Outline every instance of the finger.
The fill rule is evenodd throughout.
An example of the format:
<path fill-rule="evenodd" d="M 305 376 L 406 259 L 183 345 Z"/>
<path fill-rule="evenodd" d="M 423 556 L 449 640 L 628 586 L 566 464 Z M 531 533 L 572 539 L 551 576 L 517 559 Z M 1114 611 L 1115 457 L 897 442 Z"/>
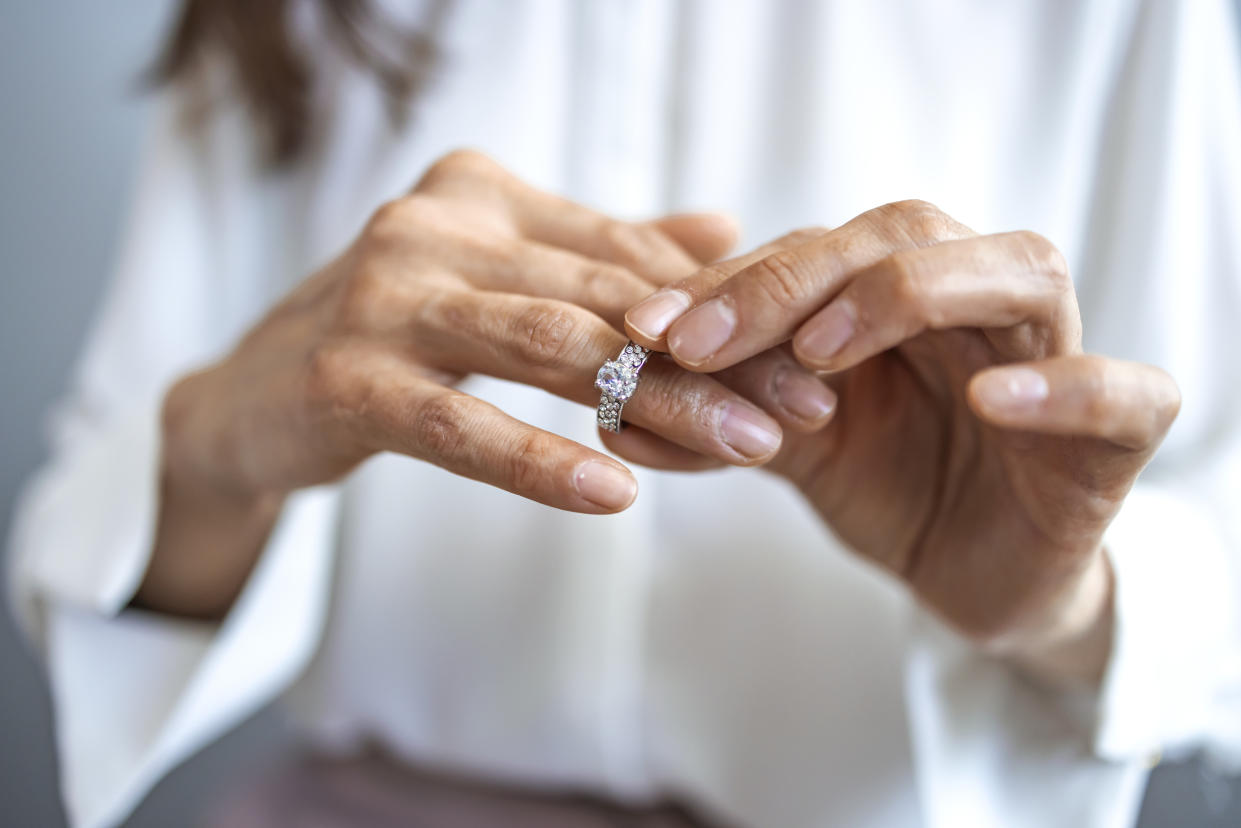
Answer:
<path fill-rule="evenodd" d="M 571 251 L 521 239 L 516 240 L 491 238 L 487 240 L 472 240 L 462 245 L 456 255 L 447 254 L 443 261 L 453 267 L 471 284 L 480 289 L 554 299 L 576 304 L 601 317 L 618 330 L 622 329 L 625 310 L 654 291 L 655 285 L 620 265 L 587 257 Z"/>
<path fill-rule="evenodd" d="M 628 461 L 656 469 L 678 471 L 696 471 L 717 468 L 723 465 L 718 461 L 671 442 L 648 430 L 637 426 L 628 426 L 620 433 L 600 431 L 601 441 L 609 450 Z"/>
<path fill-rule="evenodd" d="M 798 245 L 827 233 L 826 229 L 810 228 L 795 231 L 765 244 L 746 254 L 702 268 L 692 275 L 660 289 L 629 310 L 625 317 L 625 328 L 631 339 L 649 348 L 666 351 L 665 333 L 673 322 L 717 287 L 748 266 L 779 250 Z"/>
<path fill-rule="evenodd" d="M 1180 408 L 1180 393 L 1174 380 L 1165 372 L 1154 366 L 1091 355 L 1075 355 L 987 369 L 976 374 L 968 384 L 969 405 L 984 421 L 1001 428 L 1060 435 L 1094 437 L 1145 455 L 1155 450 L 1174 420 Z"/>
<path fill-rule="evenodd" d="M 455 473 L 557 508 L 584 513 L 613 513 L 627 508 L 637 495 L 637 484 L 630 472 L 609 457 L 572 441 L 516 420 L 488 403 L 422 378 L 400 355 L 384 352 L 358 353 L 355 348 L 319 360 L 315 373 L 331 384 L 337 415 L 345 418 L 347 426 L 369 449 L 395 451 L 426 461 Z M 361 361 L 366 370 L 357 370 Z"/>
<path fill-rule="evenodd" d="M 751 264 L 707 293 L 702 302 L 675 320 L 667 330 L 669 351 L 680 364 L 698 371 L 717 371 L 789 339 L 795 330 L 838 291 L 849 274 L 874 264 L 895 251 L 973 234 L 931 206 L 921 202 L 904 202 L 871 210 L 819 238 L 776 251 Z"/>
<path fill-rule="evenodd" d="M 527 185 L 497 162 L 483 153 L 472 149 L 464 148 L 451 151 L 434 162 L 421 177 L 410 192 L 432 194 L 437 198 L 464 201 L 476 204 L 487 203 L 494 207 L 497 215 L 506 213 L 513 194 Z"/>
<path fill-rule="evenodd" d="M 613 323 L 619 330 L 624 310 L 651 293 L 657 286 L 621 266 L 522 238 L 487 225 L 480 226 L 481 216 L 466 222 L 446 211 L 444 205 L 435 199 L 418 195 L 386 205 L 372 221 L 371 236 L 381 238 L 392 267 L 367 269 L 359 274 L 361 290 L 378 301 L 366 310 L 377 319 L 395 319 L 405 312 L 409 296 L 417 297 L 445 281 L 462 281 L 482 289 L 541 296 L 580 304 Z M 434 251 L 435 269 L 409 267 L 411 253 Z M 412 236 L 409 228 L 420 228 L 423 232 Z M 389 242 L 394 237 L 400 240 L 396 245 Z"/>
<path fill-rule="evenodd" d="M 558 301 L 487 292 L 445 291 L 425 303 L 409 334 L 416 349 L 438 366 L 467 373 L 481 373 L 538 387 L 594 408 L 600 396 L 593 383 L 603 361 L 615 358 L 627 341 L 602 320 L 579 307 Z M 770 416 L 711 377 L 687 373 L 665 359 L 656 357 L 645 364 L 637 391 L 624 408 L 624 420 L 645 427 L 682 446 L 732 464 L 753 465 L 767 461 L 779 449 L 781 428 Z"/>
<path fill-rule="evenodd" d="M 800 365 L 785 348 L 777 347 L 713 375 L 717 380 L 765 410 L 783 426 L 806 432 L 816 431 L 828 423 L 836 410 L 837 395 L 819 376 Z"/>
<path fill-rule="evenodd" d="M 568 249 L 587 257 L 619 265 L 658 285 L 666 284 L 694 272 L 701 264 L 654 223 L 636 223 L 619 220 L 566 199 L 525 186 L 513 194 L 512 217 L 520 232 L 528 238 L 546 245 Z"/>
<path fill-rule="evenodd" d="M 714 262 L 728 254 L 737 243 L 740 232 L 739 224 L 735 218 L 718 213 L 671 214 L 650 223 L 675 242 L 698 263 L 703 264 Z"/>
<path fill-rule="evenodd" d="M 1043 236 L 1023 231 L 944 242 L 930 247 L 910 248 L 889 255 L 873 265 L 846 277 L 839 292 L 796 331 L 792 345 L 799 362 L 817 370 L 844 370 L 926 331 L 962 327 L 1005 330 L 994 332 L 992 340 L 1005 358 L 1034 358 L 1076 350 L 1080 340 L 1080 323 L 1073 286 L 1063 257 Z"/>
<path fill-rule="evenodd" d="M 483 154 L 472 150 L 455 150 L 431 165 L 414 190 L 439 197 L 495 205 L 521 234 L 534 241 L 574 251 L 584 256 L 617 264 L 645 278 L 660 284 L 683 277 L 697 268 L 699 263 L 654 224 L 620 221 L 584 206 L 531 186 Z"/>

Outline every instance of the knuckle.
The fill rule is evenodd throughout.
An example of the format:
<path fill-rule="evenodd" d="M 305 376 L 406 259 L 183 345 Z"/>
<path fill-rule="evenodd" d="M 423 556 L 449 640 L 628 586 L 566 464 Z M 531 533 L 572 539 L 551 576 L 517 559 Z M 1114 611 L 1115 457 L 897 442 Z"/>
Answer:
<path fill-rule="evenodd" d="M 484 153 L 468 148 L 459 148 L 451 151 L 438 159 L 429 167 L 417 186 L 419 190 L 433 188 L 438 184 L 462 178 L 484 177 L 494 174 L 499 168 L 498 164 Z"/>
<path fill-rule="evenodd" d="M 645 286 L 645 292 L 652 289 L 647 282 L 625 267 L 608 263 L 598 263 L 587 266 L 583 278 L 585 284 L 590 288 L 613 293 L 618 292 L 618 288 L 639 285 Z"/>
<path fill-rule="evenodd" d="M 919 320 L 930 323 L 936 321 L 931 318 L 931 309 L 927 300 L 921 266 L 921 258 L 913 252 L 903 251 L 891 255 L 883 261 L 881 266 L 885 275 L 887 299 L 890 307 L 912 315 Z"/>
<path fill-rule="evenodd" d="M 724 283 L 733 276 L 732 272 L 721 263 L 715 263 L 702 268 L 695 274 L 674 285 L 694 295 L 699 295 L 704 291 Z"/>
<path fill-rule="evenodd" d="M 1038 271 L 1045 274 L 1058 284 L 1065 285 L 1070 283 L 1069 267 L 1064 254 L 1049 240 L 1045 236 L 1030 230 L 1020 230 L 1013 234 L 1021 250 L 1031 266 Z"/>
<path fill-rule="evenodd" d="M 1145 395 L 1140 395 L 1148 402 L 1141 407 L 1145 414 L 1132 439 L 1133 447 L 1143 448 L 1153 446 L 1160 442 L 1179 414 L 1182 400 L 1179 387 L 1173 378 L 1163 370 L 1153 366 L 1147 368 L 1145 374 L 1148 391 Z"/>
<path fill-rule="evenodd" d="M 398 292 L 391 283 L 383 268 L 370 264 L 363 264 L 351 272 L 345 281 L 340 301 L 339 315 L 336 321 L 347 330 L 372 328 L 386 310 L 396 301 Z"/>
<path fill-rule="evenodd" d="M 1083 396 L 1084 415 L 1092 422 L 1100 424 L 1110 423 L 1114 416 L 1115 392 L 1106 360 L 1092 356 L 1086 356 L 1081 378 L 1081 389 Z"/>
<path fill-rule="evenodd" d="M 480 328 L 479 316 L 469 291 L 453 289 L 436 289 L 426 291 L 408 310 L 407 315 L 410 321 L 410 330 L 416 334 L 426 331 L 429 335 L 432 331 L 450 330 L 460 331 L 469 336 L 478 338 L 484 333 Z"/>
<path fill-rule="evenodd" d="M 365 263 L 351 272 L 347 280 L 346 295 L 349 300 L 370 303 L 374 297 L 382 297 L 389 292 L 389 281 L 385 269 L 374 264 Z"/>
<path fill-rule="evenodd" d="M 491 274 L 510 282 L 516 281 L 523 268 L 527 267 L 527 246 L 518 240 L 496 233 L 489 232 L 491 227 L 481 224 L 485 220 L 479 217 L 478 224 L 473 227 L 459 229 L 450 235 L 448 241 L 457 245 L 468 256 L 478 262 L 488 264 Z"/>
<path fill-rule="evenodd" d="M 940 211 L 935 205 L 923 199 L 913 198 L 909 199 L 903 199 L 884 205 L 906 217 L 918 217 L 939 215 Z"/>
<path fill-rule="evenodd" d="M 793 246 L 803 244 L 820 238 L 826 235 L 830 232 L 828 228 L 820 226 L 812 226 L 794 230 L 780 238 L 779 243 Z"/>
<path fill-rule="evenodd" d="M 867 212 L 860 217 L 873 232 L 889 241 L 903 245 L 910 244 L 920 247 L 942 242 L 972 237 L 976 234 L 931 203 L 916 198 L 886 204 Z"/>
<path fill-rule="evenodd" d="M 618 302 L 626 307 L 639 300 L 650 291 L 649 286 L 635 275 L 623 267 L 601 263 L 586 266 L 580 276 L 580 281 L 583 299 L 590 303 L 587 307 L 610 307 Z"/>
<path fill-rule="evenodd" d="M 425 221 L 431 208 L 427 200 L 422 198 L 407 197 L 386 202 L 374 211 L 361 234 L 365 249 L 369 252 L 384 252 L 404 242 L 415 228 Z"/>
<path fill-rule="evenodd" d="M 533 431 L 520 436 L 507 458 L 508 478 L 516 491 L 523 493 L 538 491 L 543 488 L 548 476 L 547 466 L 550 458 L 554 457 L 552 442 L 548 436 L 537 431 Z"/>
<path fill-rule="evenodd" d="M 657 249 L 658 241 L 653 237 L 654 231 L 647 232 L 647 228 L 640 227 L 623 221 L 605 220 L 600 232 L 608 247 L 625 258 L 641 260 Z"/>
<path fill-rule="evenodd" d="M 692 379 L 684 377 L 651 383 L 649 389 L 644 387 L 640 404 L 644 416 L 655 431 L 666 436 L 670 431 L 669 426 L 675 426 L 678 430 L 687 426 L 696 430 L 705 430 L 709 434 L 714 428 L 714 410 L 710 401 L 704 399 L 702 394 L 695 389 Z"/>
<path fill-rule="evenodd" d="M 939 240 L 947 236 L 950 222 L 946 214 L 932 203 L 919 199 L 909 199 L 891 203 L 881 208 L 889 218 L 900 226 L 916 242 L 922 242 Z"/>
<path fill-rule="evenodd" d="M 428 195 L 416 193 L 405 197 L 399 200 L 400 211 L 403 221 L 400 229 L 406 233 L 413 229 L 441 224 L 446 211 L 441 200 Z"/>
<path fill-rule="evenodd" d="M 548 302 L 537 304 L 519 313 L 514 322 L 514 334 L 522 345 L 523 357 L 536 367 L 558 369 L 570 363 L 582 344 L 582 333 L 575 313 L 564 303 Z"/>
<path fill-rule="evenodd" d="M 413 429 L 424 451 L 432 458 L 446 458 L 458 454 L 469 443 L 468 410 L 469 401 L 466 396 L 458 392 L 447 391 L 431 397 L 422 403 L 413 414 Z"/>
<path fill-rule="evenodd" d="M 304 387 L 308 400 L 317 407 L 326 407 L 332 409 L 349 406 L 350 402 L 347 396 L 349 368 L 352 361 L 346 350 L 335 344 L 324 343 L 312 348 L 307 356 Z"/>
<path fill-rule="evenodd" d="M 614 287 L 619 283 L 631 281 L 636 277 L 625 267 L 604 262 L 591 262 L 584 265 L 579 278 L 584 286 L 594 289 L 607 290 Z"/>
<path fill-rule="evenodd" d="M 789 249 L 777 252 L 765 257 L 754 264 L 752 272 L 756 283 L 772 302 L 782 306 L 797 304 L 805 295 L 811 275 L 810 270 L 801 254 L 795 250 Z"/>
<path fill-rule="evenodd" d="M 634 396 L 647 427 L 666 437 L 677 434 L 713 435 L 713 441 L 722 445 L 724 440 L 719 435 L 719 421 L 725 398 L 704 382 L 701 376 L 679 371 L 652 371 L 643 382 L 640 393 Z"/>
<path fill-rule="evenodd" d="M 899 301 L 906 301 L 914 299 L 918 296 L 919 288 L 918 261 L 917 257 L 907 252 L 901 251 L 891 255 L 884 260 L 882 267 L 887 279 L 892 298 Z"/>

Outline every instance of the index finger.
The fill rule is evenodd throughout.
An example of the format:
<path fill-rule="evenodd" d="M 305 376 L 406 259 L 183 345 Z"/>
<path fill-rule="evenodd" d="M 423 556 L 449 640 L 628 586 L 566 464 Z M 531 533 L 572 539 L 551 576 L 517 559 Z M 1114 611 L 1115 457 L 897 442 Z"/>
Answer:
<path fill-rule="evenodd" d="M 657 222 L 630 222 L 614 218 L 567 199 L 524 185 L 514 189 L 512 209 L 514 223 L 527 238 L 544 244 L 571 250 L 585 256 L 623 266 L 657 286 L 669 283 L 695 271 L 700 263 L 666 233 Z"/>
<path fill-rule="evenodd" d="M 928 203 L 915 201 L 890 204 L 864 213 L 838 228 L 799 244 L 785 247 L 753 261 L 722 282 L 709 268 L 675 286 L 691 296 L 700 295 L 692 309 L 676 317 L 666 329 L 667 350 L 681 365 L 696 371 L 711 372 L 721 370 L 790 339 L 797 328 L 835 294 L 851 274 L 898 251 L 975 234 Z M 704 291 L 704 284 L 717 283 Z"/>
<path fill-rule="evenodd" d="M 712 290 L 746 267 L 777 251 L 796 246 L 828 232 L 825 228 L 808 228 L 796 230 L 765 244 L 746 254 L 703 267 L 694 274 L 655 292 L 629 309 L 625 315 L 625 329 L 630 338 L 647 348 L 666 351 L 666 330 L 673 322 L 697 303 L 705 299 Z"/>
<path fill-rule="evenodd" d="M 695 270 L 700 264 L 656 222 L 630 222 L 617 219 L 586 206 L 534 187 L 484 154 L 471 150 L 456 150 L 439 159 L 421 178 L 415 189 L 441 197 L 490 204 L 510 228 L 528 240 L 572 251 L 587 257 L 621 265 L 656 286 L 681 278 Z"/>

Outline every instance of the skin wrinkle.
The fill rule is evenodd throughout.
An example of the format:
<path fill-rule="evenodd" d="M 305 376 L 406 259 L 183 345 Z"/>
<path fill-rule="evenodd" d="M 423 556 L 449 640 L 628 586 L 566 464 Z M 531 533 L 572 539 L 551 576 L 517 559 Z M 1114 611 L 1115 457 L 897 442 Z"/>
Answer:
<path fill-rule="evenodd" d="M 695 265 L 665 227 L 711 257 L 723 255 L 735 232 L 714 216 L 683 215 L 633 226 L 530 188 L 478 152 L 456 151 L 434 164 L 411 194 L 378 207 L 354 243 L 274 306 L 223 360 L 179 379 L 165 397 L 163 478 L 166 482 L 152 558 L 135 603 L 154 610 L 216 619 L 228 609 L 271 528 L 269 501 L 302 487 L 338 479 L 375 452 L 392 451 L 428 460 L 456 473 L 565 509 L 599 514 L 625 507 L 612 483 L 623 484 L 628 471 L 594 450 L 516 420 L 492 406 L 451 388 L 460 377 L 475 373 L 518 379 L 593 406 L 599 397 L 589 387 L 603 348 L 621 336 L 590 310 L 610 280 L 638 298 L 656 287 L 616 261 L 587 252 L 602 249 L 628 259 L 658 252 L 664 269 L 689 272 Z M 742 398 L 725 385 L 666 364 L 656 368 L 632 409 L 653 433 L 674 437 L 718 462 L 738 459 L 714 434 L 714 410 L 726 400 L 741 404 Z M 591 459 L 622 474 L 591 478 L 590 491 L 615 508 L 584 502 L 568 468 L 592 469 Z M 754 370 L 774 370 L 775 362 L 757 359 Z M 609 299 L 618 322 L 624 300 Z"/>
<path fill-rule="evenodd" d="M 936 467 L 944 470 L 942 488 L 938 493 L 935 511 L 950 515 L 959 513 L 962 505 L 962 482 L 969 479 L 971 468 L 976 475 L 981 468 L 979 447 L 989 438 L 986 433 L 991 427 L 975 421 L 963 398 L 941 401 L 940 407 L 947 405 L 960 408 L 963 415 L 955 418 L 964 425 L 956 429 L 947 426 L 941 442 L 943 453 Z M 918 583 L 917 568 L 925 556 L 925 549 L 937 527 L 928 525 L 919 533 L 919 544 L 913 553 L 917 560 L 911 565 L 906 577 L 909 582 Z M 916 363 L 907 360 L 911 375 L 926 393 L 934 397 L 932 386 L 924 379 L 928 367 L 915 367 Z M 950 459 L 963 443 L 972 446 L 957 463 L 962 470 L 955 474 Z M 958 337 L 962 342 L 977 341 L 980 345 L 987 341 L 963 330 L 943 334 Z M 931 367 L 946 363 L 946 353 L 923 359 Z M 994 355 L 975 357 L 975 363 L 985 364 L 994 359 Z M 961 438 L 971 433 L 977 437 L 966 442 Z M 1013 607 L 1014 618 L 1022 614 Z M 976 423 L 971 429 L 964 426 L 971 422 Z M 954 418 L 945 416 L 945 422 L 951 422 Z"/>
<path fill-rule="evenodd" d="M 1040 639 L 1040 663 L 1053 674 L 1090 679 L 1099 661 L 1081 657 L 1079 641 L 1097 639 L 1110 581 L 1096 577 L 1101 533 L 1162 434 L 1130 451 L 1113 441 L 1140 442 L 1153 403 L 1172 398 L 1170 378 L 1153 369 L 1080 354 L 1080 319 L 1063 260 L 1047 240 L 1031 233 L 977 236 L 924 201 L 878 207 L 828 234 L 795 235 L 678 283 L 696 300 L 727 296 L 738 312 L 739 333 L 694 373 L 660 357 L 650 362 L 626 417 L 649 430 L 629 439 L 653 464 L 696 469 L 679 443 L 716 462 L 748 464 L 727 448 L 720 423 L 727 405 L 749 405 L 730 382 L 755 391 L 758 403 L 773 408 L 778 370 L 793 370 L 766 349 L 795 340 L 806 320 L 833 300 L 854 303 L 857 331 L 829 384 L 839 392 L 835 414 L 819 432 L 790 429 L 772 468 L 792 478 L 834 531 L 862 556 L 896 569 L 930 610 L 982 641 L 1020 632 L 1022 640 Z M 177 384 L 198 415 L 168 442 L 172 512 L 161 514 L 155 553 L 138 601 L 174 612 L 213 614 L 231 602 L 238 572 L 203 572 L 204 550 L 229 549 L 234 566 L 251 566 L 265 534 L 258 504 L 225 503 L 207 526 L 184 511 L 204 482 L 239 477 L 236 461 L 192 449 L 235 434 L 258 488 L 277 491 L 336 478 L 378 449 L 428 457 L 445 469 L 559 508 L 602 513 L 583 503 L 569 470 L 612 461 L 593 450 L 513 419 L 494 407 L 427 377 L 476 373 L 512 379 L 594 406 L 593 373 L 624 341 L 589 304 L 608 274 L 626 281 L 625 261 L 600 261 L 596 250 L 627 260 L 643 250 L 649 236 L 571 202 L 535 192 L 478 153 L 454 153 L 433 167 L 412 196 L 379 209 L 359 240 L 251 330 L 230 357 Z M 1047 399 L 1034 405 L 1003 399 L 1005 382 L 971 384 L 979 370 L 1004 371 L 1008 362 L 1029 363 L 1050 387 Z M 385 330 L 376 315 L 385 308 L 407 316 L 415 330 Z M 673 258 L 634 274 L 652 291 Z M 1059 637 L 1079 651 L 1063 663 L 1048 654 Z M 312 401 L 289 378 L 311 370 Z M 547 266 L 549 247 L 577 278 Z M 187 584 L 215 583 L 188 605 Z M 354 435 L 366 431 L 375 443 L 359 451 Z M 1015 630 L 1043 611 L 1039 630 Z M 481 239 L 459 228 L 491 228 Z M 746 370 L 705 375 L 744 362 Z M 430 289 L 432 273 L 448 277 Z M 607 442 L 623 449 L 625 434 Z"/>
<path fill-rule="evenodd" d="M 908 583 L 916 583 L 918 567 L 924 556 L 928 539 L 936 517 L 944 505 L 949 487 L 948 481 L 951 475 L 950 462 L 955 434 L 951 418 L 945 416 L 941 418 L 940 431 L 941 435 L 939 454 L 935 461 L 935 467 L 943 471 L 937 476 L 938 484 L 933 488 L 930 503 L 919 529 L 915 531 L 913 543 L 905 553 L 903 562 L 896 570 L 901 578 Z M 904 357 L 897 355 L 897 359 L 904 361 L 911 377 L 931 403 L 932 411 L 935 407 L 935 394 L 922 379 L 916 369 Z"/>
<path fill-rule="evenodd" d="M 1058 606 L 1061 592 L 1078 594 L 1084 562 L 1099 560 L 1098 540 L 1124 492 L 1097 493 L 1069 480 L 1118 460 L 1117 471 L 1129 485 L 1147 457 L 1118 447 L 1077 452 L 1078 440 L 1061 434 L 1050 420 L 1059 416 L 1068 428 L 1100 431 L 1121 440 L 1150 414 L 1133 417 L 1133 399 L 1093 398 L 1100 409 L 1091 420 L 1064 409 L 1071 401 L 1057 396 L 1058 373 L 1044 377 L 1052 386 L 1048 402 L 1009 412 L 974 407 L 964 394 L 976 372 L 1008 363 L 1052 358 L 1081 372 L 1091 364 L 1080 353 L 1080 319 L 1062 255 L 1043 237 L 1027 231 L 980 237 L 923 201 L 883 206 L 856 218 L 807 251 L 815 278 L 795 305 L 772 293 L 773 267 L 796 275 L 786 257 L 740 270 L 725 283 L 708 273 L 709 296 L 735 296 L 739 309 L 752 299 L 768 307 L 742 313 L 740 332 L 697 370 L 715 370 L 764 347 L 776 326 L 791 326 L 795 342 L 804 328 L 800 316 L 833 303 L 850 302 L 855 307 L 853 336 L 830 367 L 854 380 L 844 383 L 834 421 L 811 441 L 794 434 L 786 449 L 793 458 L 775 461 L 814 501 L 827 521 L 864 556 L 883 562 L 900 530 L 882 517 L 884 511 L 907 516 L 928 507 L 933 514 L 909 545 L 914 588 L 944 620 L 990 638 L 1037 615 L 1036 608 Z M 883 405 L 908 405 L 932 420 L 931 399 L 948 398 L 937 438 L 924 428 L 886 416 Z M 919 506 L 919 494 L 898 483 L 915 462 L 938 473 L 931 506 Z M 911 374 L 900 382 L 891 366 L 879 371 L 893 345 Z M 1015 543 L 1021 552 L 1007 568 L 997 568 L 1007 557 L 981 554 L 988 543 L 1002 550 Z M 1072 674 L 1090 677 L 1093 664 L 1076 658 L 1062 665 Z M 1083 630 L 1052 623 L 1048 626 L 1067 641 L 1082 639 Z M 679 286 L 701 299 L 703 281 L 692 280 Z M 909 452 L 902 456 L 877 432 L 885 430 Z M 1125 376 L 1117 361 L 1108 359 L 1108 377 Z M 1101 616 L 1087 613 L 1071 624 L 1095 625 Z M 1083 527 L 1064 509 L 1085 509 Z M 1091 588 L 1111 589 L 1108 580 L 1093 578 Z M 959 578 L 942 580 L 959 567 Z M 1169 386 L 1163 377 L 1143 378 Z M 1024 450 L 1030 462 L 1015 463 Z"/>

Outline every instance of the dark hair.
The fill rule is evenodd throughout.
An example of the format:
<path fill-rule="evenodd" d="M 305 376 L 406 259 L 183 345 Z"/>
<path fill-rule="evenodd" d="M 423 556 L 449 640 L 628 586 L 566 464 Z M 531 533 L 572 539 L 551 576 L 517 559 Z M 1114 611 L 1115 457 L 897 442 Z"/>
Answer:
<path fill-rule="evenodd" d="M 167 43 L 149 71 L 149 79 L 157 84 L 192 84 L 203 70 L 204 57 L 218 56 L 249 109 L 265 146 L 267 160 L 275 166 L 293 161 L 305 147 L 314 124 L 315 60 L 308 43 L 296 31 L 291 8 L 299 4 L 293 0 L 185 0 Z M 329 44 L 371 72 L 385 93 L 391 117 L 398 123 L 406 118 L 410 101 L 427 74 L 436 54 L 432 39 L 421 32 L 403 29 L 380 17 L 368 0 L 316 0 L 322 23 L 321 29 Z M 430 3 L 429 23 L 437 22 L 446 3 Z"/>

